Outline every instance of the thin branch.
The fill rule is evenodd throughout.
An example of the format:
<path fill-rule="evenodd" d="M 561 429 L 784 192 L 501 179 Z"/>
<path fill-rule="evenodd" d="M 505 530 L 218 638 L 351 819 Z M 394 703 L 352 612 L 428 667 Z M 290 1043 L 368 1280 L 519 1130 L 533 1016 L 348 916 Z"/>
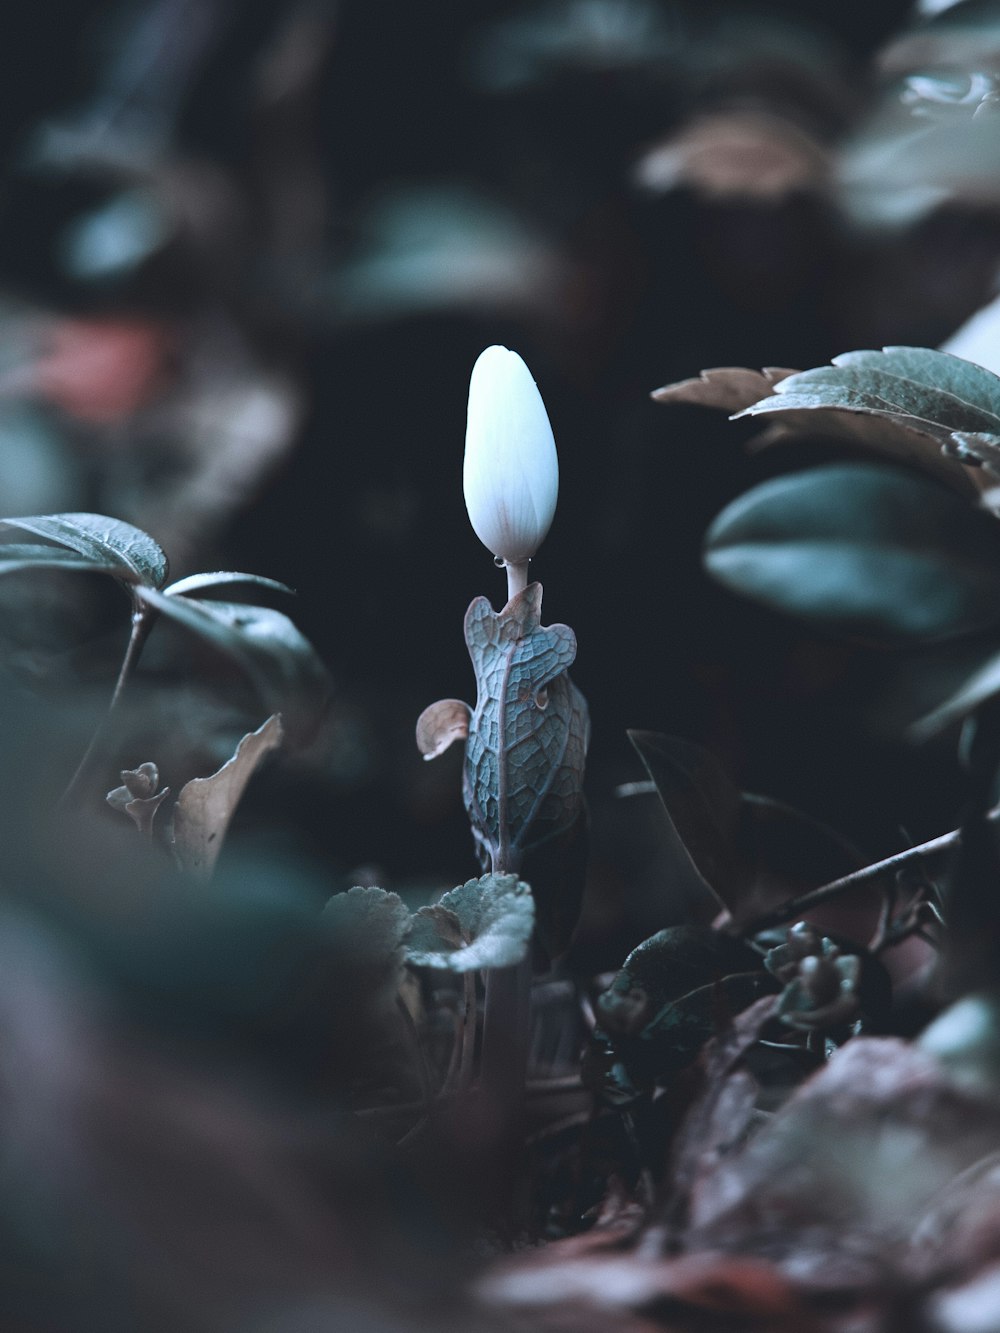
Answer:
<path fill-rule="evenodd" d="M 65 805 L 76 796 L 102 750 L 106 729 L 119 703 L 126 684 L 138 661 L 157 613 L 151 608 L 139 603 L 133 611 L 130 636 L 111 699 L 104 717 L 95 731 L 84 755 L 60 800 L 60 805 Z"/>
<path fill-rule="evenodd" d="M 960 846 L 961 830 L 953 830 L 915 847 L 903 851 L 801 895 L 758 917 L 736 927 L 741 935 L 750 935 L 797 919 L 806 912 L 851 890 L 875 882 L 884 875 L 913 867 L 926 857 L 939 855 Z M 1000 805 L 987 812 L 986 819 L 992 823 L 1000 822 Z"/>

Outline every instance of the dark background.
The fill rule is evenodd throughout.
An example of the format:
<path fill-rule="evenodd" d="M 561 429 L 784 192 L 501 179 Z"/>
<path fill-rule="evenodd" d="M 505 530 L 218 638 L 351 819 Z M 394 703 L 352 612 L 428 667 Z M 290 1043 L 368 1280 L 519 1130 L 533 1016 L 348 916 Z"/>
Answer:
<path fill-rule="evenodd" d="M 574 677 L 589 700 L 594 731 L 588 781 L 593 817 L 592 919 L 602 929 L 630 914 L 655 928 L 669 908 L 669 893 L 647 896 L 656 875 L 656 807 L 616 801 L 614 785 L 642 776 L 624 733 L 631 726 L 687 736 L 716 751 L 746 788 L 783 798 L 841 828 L 874 857 L 952 826 L 963 793 L 948 749 L 914 750 L 901 740 L 900 659 L 813 634 L 729 596 L 700 572 L 700 540 L 714 513 L 756 479 L 821 454 L 747 456 L 748 428 L 694 408 L 664 408 L 649 401 L 651 389 L 717 364 L 811 367 L 846 349 L 890 342 L 935 345 L 986 298 L 985 279 L 1000 250 L 1000 228 L 983 209 L 940 212 L 902 234 L 859 232 L 825 192 L 797 192 L 778 202 L 708 197 L 689 187 L 656 196 L 636 189 L 629 171 L 639 151 L 733 91 L 799 114 L 832 146 L 862 118 L 878 93 L 873 54 L 908 19 L 908 3 L 651 5 L 676 36 L 676 55 L 648 64 L 552 57 L 536 77 L 506 91 L 483 86 L 476 57 L 498 22 L 545 12 L 539 5 L 359 1 L 316 12 L 331 35 L 303 124 L 313 186 L 322 200 L 321 244 L 295 285 L 268 284 L 268 240 L 255 207 L 267 161 L 246 90 L 289 5 L 209 5 L 217 24 L 179 88 L 168 149 L 178 160 L 207 161 L 232 184 L 243 210 L 235 275 L 220 295 L 197 265 L 178 276 L 144 271 L 101 293 L 75 286 L 54 260 L 53 234 L 89 196 L 72 169 L 43 183 L 24 167 L 24 146 L 43 119 L 73 115 L 100 96 L 131 27 L 154 9 L 45 1 L 6 23 L 0 50 L 0 144 L 7 162 L 0 227 L 0 276 L 9 291 L 48 310 L 129 312 L 184 321 L 206 297 L 223 303 L 264 359 L 292 368 L 307 404 L 294 452 L 200 554 L 202 566 L 248 568 L 286 580 L 300 592 L 293 615 L 327 661 L 336 685 L 327 757 L 268 776 L 248 802 L 243 829 L 265 827 L 325 862 L 335 886 L 362 877 L 393 887 L 413 880 L 453 884 L 475 871 L 459 793 L 459 755 L 424 766 L 411 741 L 416 715 L 436 697 L 469 697 L 474 687 L 460 629 L 467 601 L 482 592 L 501 602 L 504 582 L 466 522 L 460 482 L 468 372 L 482 347 L 498 341 L 523 354 L 544 396 L 559 447 L 562 483 L 556 522 L 532 569 L 545 586 L 545 618 L 574 626 L 580 646 Z M 537 302 L 447 302 L 393 313 L 343 312 L 337 276 L 357 253 L 367 209 L 393 189 L 445 182 L 484 192 L 515 210 L 566 265 L 558 296 Z M 735 19 L 765 33 L 789 22 L 820 52 L 812 83 L 723 36 Z M 162 9 L 185 32 L 184 4 Z M 94 482 L 75 507 L 99 507 Z M 548 8 L 568 24 L 574 7 Z"/>

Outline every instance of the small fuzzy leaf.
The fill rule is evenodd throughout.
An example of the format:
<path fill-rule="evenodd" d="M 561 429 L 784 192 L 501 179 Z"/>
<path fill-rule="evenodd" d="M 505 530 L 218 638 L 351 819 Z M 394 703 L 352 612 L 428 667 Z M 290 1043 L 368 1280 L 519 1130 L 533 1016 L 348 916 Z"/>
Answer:
<path fill-rule="evenodd" d="M 330 689 L 329 674 L 310 643 L 283 613 L 264 607 L 170 595 L 143 586 L 136 590 L 140 599 L 217 647 L 241 667 L 268 706 L 281 713 L 286 737 L 292 747 L 309 742 L 326 706 Z"/>
<path fill-rule="evenodd" d="M 294 596 L 294 590 L 280 581 L 254 574 L 230 571 L 216 571 L 192 574 L 176 581 L 163 589 L 164 594 L 170 596 L 186 596 L 192 593 L 231 584 L 251 585 Z"/>
<path fill-rule="evenodd" d="M 157 543 L 146 533 L 130 524 L 103 515 L 81 512 L 24 517 L 6 518 L 2 522 L 64 546 L 102 567 L 113 566 L 118 577 L 127 582 L 158 588 L 165 582 L 168 572 L 167 557 Z"/>
<path fill-rule="evenodd" d="M 182 789 L 174 811 L 173 844 L 177 859 L 183 869 L 206 879 L 212 873 L 231 820 L 249 782 L 266 756 L 282 745 L 283 731 L 280 717 L 274 714 L 256 731 L 243 737 L 232 757 L 212 776 L 190 780 Z"/>
<path fill-rule="evenodd" d="M 652 392 L 651 396 L 655 401 L 668 404 L 688 404 L 715 408 L 731 414 L 738 413 L 774 393 L 776 383 L 800 372 L 789 369 L 767 367 L 760 371 L 739 367 L 715 367 L 700 371 L 700 376 L 667 385 Z"/>
<path fill-rule="evenodd" d="M 471 880 L 447 893 L 435 904 L 419 909 L 415 915 L 407 948 L 407 961 L 413 965 L 466 972 L 478 969 L 509 967 L 521 961 L 528 951 L 534 924 L 534 904 L 530 887 L 513 875 L 485 875 L 479 879 Z"/>
<path fill-rule="evenodd" d="M 995 519 L 945 490 L 900 469 L 836 464 L 771 480 L 736 500 L 715 521 L 706 537 L 706 567 L 722 583 L 775 609 L 813 619 L 845 634 L 888 641 L 940 639 L 988 627 L 1000 616 L 1000 532 Z"/>
<path fill-rule="evenodd" d="M 484 597 L 472 601 L 465 618 L 465 636 L 477 678 L 478 695 L 469 730 L 464 775 L 464 799 L 475 837 L 494 865 L 510 866 L 529 850 L 572 829 L 583 807 L 582 782 L 589 732 L 587 704 L 566 673 L 576 656 L 576 637 L 566 625 L 540 626 L 541 585 L 533 582 L 497 614 Z"/>
<path fill-rule="evenodd" d="M 430 705 L 421 713 L 416 725 L 416 743 L 425 760 L 431 760 L 441 755 L 457 740 L 465 740 L 469 733 L 469 724 L 472 711 L 466 702 L 454 699 L 445 699 Z"/>
<path fill-rule="evenodd" d="M 322 920 L 331 937 L 342 974 L 338 988 L 347 1003 L 392 1003 L 403 975 L 404 956 L 403 944 L 410 927 L 410 913 L 398 895 L 380 888 L 358 886 L 330 898 L 322 914 Z"/>

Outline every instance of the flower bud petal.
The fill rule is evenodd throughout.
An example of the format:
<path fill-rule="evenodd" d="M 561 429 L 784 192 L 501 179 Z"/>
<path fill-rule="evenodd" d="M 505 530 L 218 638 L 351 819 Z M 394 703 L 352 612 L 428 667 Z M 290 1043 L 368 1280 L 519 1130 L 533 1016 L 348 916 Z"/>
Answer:
<path fill-rule="evenodd" d="M 490 346 L 480 355 L 473 369 L 470 382 L 463 480 L 465 499 L 470 520 L 479 539 L 495 555 L 512 564 L 523 563 L 533 555 L 550 528 L 558 494 L 558 463 L 552 430 L 540 394 L 522 357 L 501 346 Z"/>

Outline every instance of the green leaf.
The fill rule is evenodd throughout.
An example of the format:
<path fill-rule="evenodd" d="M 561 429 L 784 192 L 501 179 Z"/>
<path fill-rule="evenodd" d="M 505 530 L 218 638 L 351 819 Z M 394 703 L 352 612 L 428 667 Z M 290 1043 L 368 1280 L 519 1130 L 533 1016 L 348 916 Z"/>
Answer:
<path fill-rule="evenodd" d="M 353 887 L 349 891 L 335 895 L 328 901 L 322 915 L 323 925 L 331 938 L 340 974 L 337 989 L 351 1004 L 392 1003 L 403 975 L 404 955 L 403 946 L 410 924 L 410 914 L 398 895 L 376 887 Z"/>
<path fill-rule="evenodd" d="M 960 445 L 960 435 L 979 439 L 987 453 L 991 444 L 1000 448 L 1000 377 L 980 366 L 942 351 L 891 345 L 881 351 L 867 350 L 849 352 L 834 358 L 831 365 L 800 372 L 775 383 L 773 392 L 735 415 L 752 417 L 765 416 L 809 429 L 809 413 L 820 413 L 813 428 L 822 431 L 841 412 L 862 417 L 851 430 L 864 441 L 868 432 L 862 421 L 866 416 L 889 422 L 938 446 Z M 940 450 L 933 461 L 926 449 L 910 445 L 910 461 L 941 472 Z M 903 457 L 904 438 L 890 444 L 889 451 Z M 872 434 L 872 445 L 884 448 L 884 435 L 880 432 Z"/>
<path fill-rule="evenodd" d="M 923 741 L 972 713 L 1000 693 L 1000 654 L 991 657 L 977 670 L 944 702 L 913 725 L 909 733 L 915 741 Z"/>
<path fill-rule="evenodd" d="M 734 908 L 746 888 L 749 871 L 736 847 L 741 815 L 741 795 L 713 755 L 694 743 L 648 731 L 631 730 L 627 733 L 654 784 L 667 816 L 668 834 L 675 857 L 686 860 L 719 908 Z"/>
<path fill-rule="evenodd" d="M 532 583 L 497 614 L 484 596 L 473 600 L 465 617 L 465 637 L 476 674 L 478 693 L 466 744 L 463 795 L 475 838 L 496 864 L 511 865 L 526 851 L 571 830 L 583 809 L 582 781 L 590 729 L 586 702 L 566 673 L 576 656 L 576 636 L 567 625 L 540 626 L 541 584 Z"/>
<path fill-rule="evenodd" d="M 18 572 L 23 570 L 42 569 L 70 570 L 84 572 L 117 575 L 117 566 L 107 563 L 100 565 L 76 552 L 48 545 L 8 543 L 0 545 L 0 573 Z"/>
<path fill-rule="evenodd" d="M 750 970 L 759 965 L 759 957 L 747 944 L 724 932 L 681 924 L 661 930 L 632 950 L 609 988 L 598 997 L 595 1008 L 600 1026 L 609 1033 L 638 1034 L 666 1006 L 695 990 L 718 981 L 729 974 Z"/>
<path fill-rule="evenodd" d="M 247 573 L 228 571 L 216 571 L 192 574 L 176 581 L 163 589 L 164 594 L 170 596 L 187 596 L 192 593 L 231 584 L 251 585 L 295 596 L 294 590 L 282 582 L 263 576 Z"/>
<path fill-rule="evenodd" d="M 158 588 L 165 582 L 168 572 L 167 557 L 157 543 L 146 533 L 130 524 L 103 515 L 81 512 L 2 519 L 3 524 L 22 529 L 74 551 L 102 569 L 112 567 L 117 577 L 128 583 Z"/>
<path fill-rule="evenodd" d="M 288 617 L 273 609 L 241 603 L 229 603 L 169 595 L 147 587 L 137 588 L 139 599 L 218 648 L 242 668 L 269 708 L 281 714 L 290 745 L 307 744 L 319 722 L 329 697 L 330 677 L 314 649 Z"/>
<path fill-rule="evenodd" d="M 1000 619 L 1000 528 L 995 519 L 946 490 L 902 470 L 864 465 L 837 465 L 818 468 L 769 481 L 735 501 L 715 521 L 706 538 L 705 566 L 720 582 L 775 609 L 815 620 L 830 628 L 857 637 L 889 641 L 941 639 L 987 627 Z"/>
<path fill-rule="evenodd" d="M 460 972 L 508 967 L 520 962 L 527 954 L 534 924 L 534 904 L 530 887 L 513 875 L 485 875 L 479 879 L 471 880 L 447 893 L 435 904 L 420 908 L 414 917 L 406 954 L 410 964 Z"/>

